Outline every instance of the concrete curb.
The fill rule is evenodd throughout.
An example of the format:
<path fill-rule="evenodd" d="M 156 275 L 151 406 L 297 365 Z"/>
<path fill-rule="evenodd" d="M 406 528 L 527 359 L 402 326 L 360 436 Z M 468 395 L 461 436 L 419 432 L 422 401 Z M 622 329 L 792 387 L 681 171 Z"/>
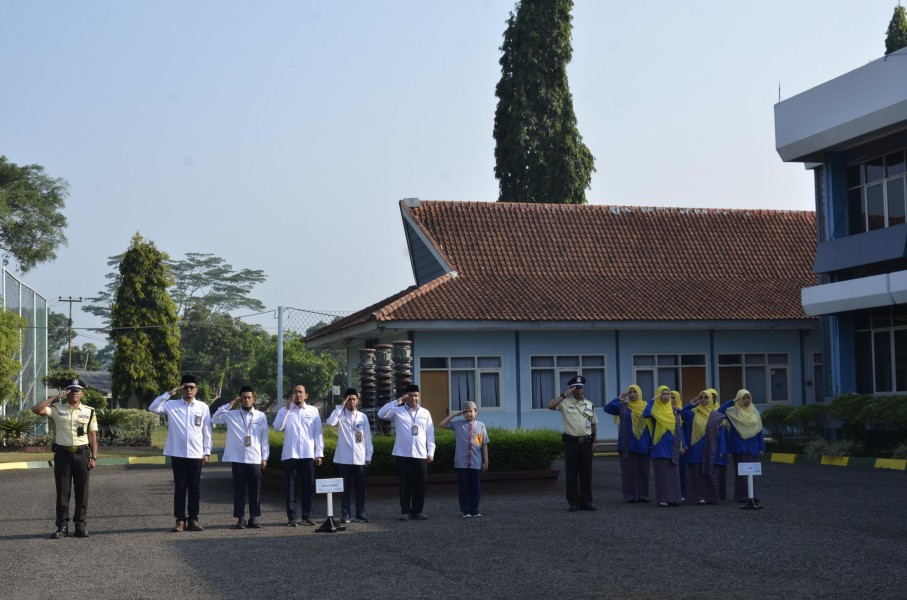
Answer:
<path fill-rule="evenodd" d="M 901 471 L 907 471 L 907 459 L 892 459 L 865 457 L 834 457 L 824 456 L 819 459 L 803 454 L 775 453 L 765 453 L 764 460 L 768 462 L 787 464 L 816 464 L 841 467 L 887 469 Z"/>
<path fill-rule="evenodd" d="M 97 459 L 97 466 L 117 466 L 140 465 L 167 466 L 171 464 L 170 456 L 139 456 L 105 457 Z M 0 471 L 7 470 L 34 469 L 39 468 L 53 468 L 53 459 L 49 460 L 0 463 Z M 222 452 L 218 453 L 212 453 L 209 457 L 209 464 L 222 462 Z"/>

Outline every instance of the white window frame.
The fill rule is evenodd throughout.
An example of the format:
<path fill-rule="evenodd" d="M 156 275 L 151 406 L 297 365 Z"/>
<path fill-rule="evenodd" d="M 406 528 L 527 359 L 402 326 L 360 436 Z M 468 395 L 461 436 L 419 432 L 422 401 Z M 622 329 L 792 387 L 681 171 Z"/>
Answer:
<path fill-rule="evenodd" d="M 763 367 L 763 387 L 766 391 L 767 397 L 763 399 L 764 403 L 773 404 L 789 404 L 793 402 L 791 382 L 791 376 L 792 370 L 789 352 L 762 352 L 741 351 L 737 352 L 722 352 L 717 355 L 718 373 L 720 386 L 720 373 L 723 368 L 740 368 L 742 372 L 742 388 L 750 390 L 752 386 L 747 383 L 747 368 Z M 776 400 L 773 396 L 771 386 L 773 370 L 783 369 L 786 371 L 785 384 L 787 395 L 787 399 Z M 724 356 L 741 356 L 743 364 L 733 363 L 723 363 L 720 358 Z M 764 358 L 762 364 L 746 364 L 746 356 L 760 355 Z M 771 363 L 768 358 L 773 355 L 786 356 L 786 363 Z M 754 397 L 752 401 L 759 402 L 759 398 Z"/>
<path fill-rule="evenodd" d="M 601 401 L 597 405 L 594 399 L 589 398 L 597 407 L 606 405 L 607 382 L 607 355 L 603 354 L 538 354 L 530 355 L 529 360 L 530 379 L 529 381 L 531 410 L 548 410 L 546 403 L 564 391 L 558 388 L 565 375 L 574 376 L 578 375 L 587 376 L 589 371 L 600 371 L 602 378 Z M 554 394 L 549 398 L 539 398 L 540 406 L 535 406 L 536 394 L 533 388 L 534 373 L 540 371 L 553 371 L 555 384 Z M 549 357 L 553 362 L 553 366 L 533 366 L 534 359 L 544 359 Z M 559 365 L 557 359 L 573 359 L 577 359 L 577 366 Z M 584 359 L 600 360 L 602 364 L 585 364 Z"/>
<path fill-rule="evenodd" d="M 451 411 L 458 411 L 461 407 L 453 405 L 454 397 L 452 387 L 454 381 L 453 374 L 457 372 L 470 371 L 474 373 L 475 391 L 475 397 L 470 397 L 477 405 L 480 411 L 485 412 L 490 411 L 503 412 L 504 408 L 503 385 L 503 355 L 496 355 L 485 354 L 481 355 L 428 355 L 420 357 L 419 370 L 429 372 L 448 372 L 448 406 Z M 482 403 L 481 382 L 481 374 L 497 374 L 497 393 L 499 406 L 487 406 Z M 445 359 L 447 368 L 437 368 L 433 367 L 423 368 L 421 364 L 423 359 Z M 473 361 L 473 367 L 453 367 L 452 362 L 458 359 L 469 359 Z M 499 362 L 499 367 L 478 367 L 480 359 L 493 359 Z"/>
<path fill-rule="evenodd" d="M 662 385 L 666 385 L 659 382 L 658 375 L 660 369 L 672 369 L 676 370 L 676 386 L 673 385 L 669 386 L 672 390 L 676 389 L 680 390 L 684 390 L 682 375 L 682 371 L 684 367 L 700 367 L 704 369 L 707 376 L 708 373 L 708 354 L 700 352 L 670 353 L 644 352 L 636 353 L 631 356 L 631 361 L 633 377 L 633 381 L 638 383 L 641 380 L 638 374 L 642 372 L 651 373 L 653 382 L 652 394 Z M 654 358 L 655 365 L 637 365 L 637 359 L 645 356 L 650 356 Z M 683 359 L 684 356 L 692 356 L 702 358 L 702 364 L 684 364 Z M 659 364 L 659 357 L 676 357 L 676 362 L 672 365 L 665 365 Z M 644 398 L 647 401 L 651 398 Z"/>

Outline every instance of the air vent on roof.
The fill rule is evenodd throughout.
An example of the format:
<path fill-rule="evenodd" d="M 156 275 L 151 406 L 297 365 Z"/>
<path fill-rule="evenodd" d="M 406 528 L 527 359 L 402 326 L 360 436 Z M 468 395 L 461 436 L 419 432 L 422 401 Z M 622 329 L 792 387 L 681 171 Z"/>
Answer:
<path fill-rule="evenodd" d="M 419 205 L 419 201 L 420 201 L 418 197 L 414 198 L 404 198 L 403 201 L 407 206 L 408 207 L 412 209 L 417 208 Z"/>

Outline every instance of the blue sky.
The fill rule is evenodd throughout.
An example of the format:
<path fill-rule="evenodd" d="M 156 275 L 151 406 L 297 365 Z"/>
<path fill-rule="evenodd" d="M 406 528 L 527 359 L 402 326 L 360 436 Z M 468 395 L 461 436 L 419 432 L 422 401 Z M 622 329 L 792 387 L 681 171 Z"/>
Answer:
<path fill-rule="evenodd" d="M 70 182 L 68 246 L 60 248 L 58 259 L 23 276 L 61 313 L 68 309 L 58 296 L 92 296 L 106 284 L 107 258 L 125 250 L 136 231 L 176 259 L 188 252 L 214 253 L 238 268 L 263 269 L 270 278 L 252 293 L 272 310 L 281 305 L 316 310 L 351 312 L 413 284 L 397 203 L 400 198 L 488 201 L 497 199 L 492 134 L 500 43 L 513 0 L 235 1 L 4 0 L 0 22 L 0 55 L 4 58 L 0 115 L 0 152 L 17 164 L 37 163 Z M 597 160 L 588 201 L 596 204 L 813 210 L 812 178 L 800 165 L 782 164 L 774 149 L 773 104 L 789 97 L 883 56 L 886 29 L 896 2 L 889 0 L 802 0 L 650 2 L 575 1 L 573 59 L 568 69 L 580 133 Z M 98 326 L 96 318 L 75 310 L 75 327 Z M 275 332 L 276 320 L 266 315 L 252 319 Z"/>

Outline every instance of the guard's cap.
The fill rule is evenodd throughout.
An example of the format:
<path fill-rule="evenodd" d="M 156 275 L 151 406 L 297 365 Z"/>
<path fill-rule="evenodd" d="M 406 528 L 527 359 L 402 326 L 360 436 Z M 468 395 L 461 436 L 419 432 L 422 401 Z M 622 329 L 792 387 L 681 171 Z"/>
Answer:
<path fill-rule="evenodd" d="M 584 377 L 580 376 L 575 376 L 568 381 L 568 387 L 584 388 L 585 383 L 586 381 Z"/>
<path fill-rule="evenodd" d="M 82 390 L 84 386 L 83 386 L 81 381 L 78 379 L 73 379 L 70 384 L 66 386 L 67 391 L 68 390 Z"/>

